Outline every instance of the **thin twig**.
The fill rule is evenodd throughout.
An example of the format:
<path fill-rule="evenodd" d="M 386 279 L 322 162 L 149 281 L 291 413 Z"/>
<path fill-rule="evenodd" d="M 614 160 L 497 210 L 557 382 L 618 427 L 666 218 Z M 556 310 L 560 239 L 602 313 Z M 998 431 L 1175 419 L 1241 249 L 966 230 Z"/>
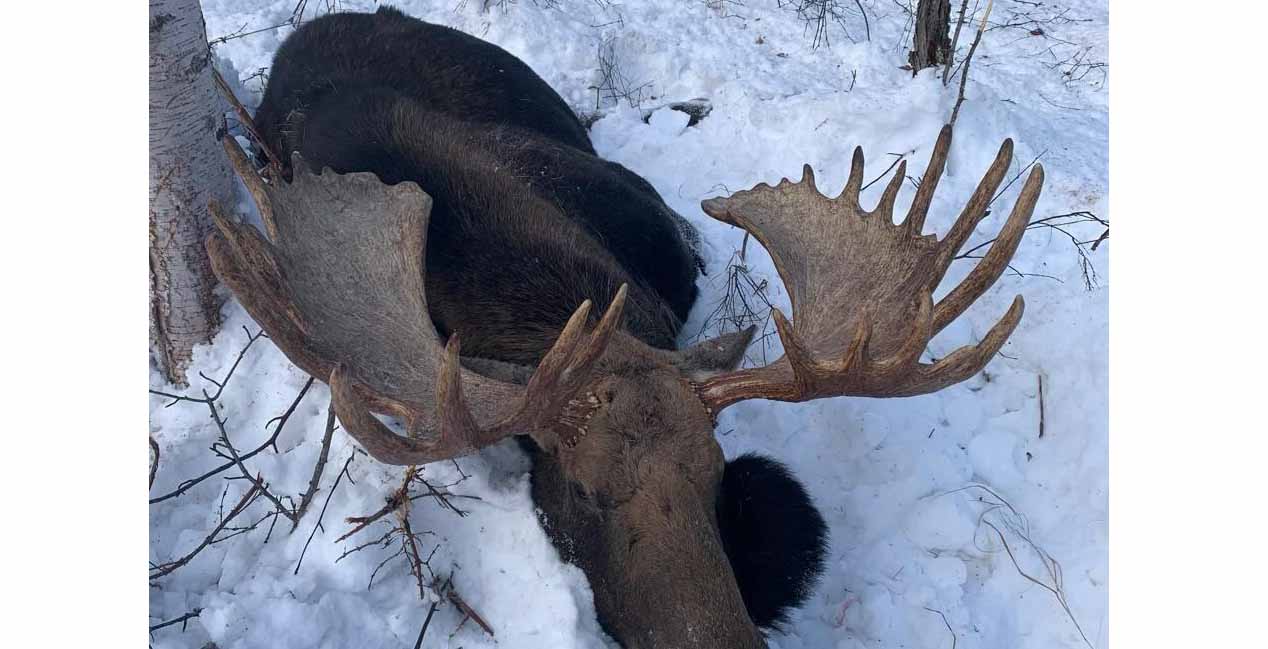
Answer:
<path fill-rule="evenodd" d="M 965 91 L 971 60 L 980 41 L 986 25 L 986 21 L 990 14 L 993 4 L 993 0 L 988 0 L 984 15 L 980 23 L 974 39 L 963 63 L 958 96 L 949 123 L 953 127 L 958 117 L 960 108 L 965 98 Z"/>
<path fill-rule="evenodd" d="M 335 427 L 335 412 L 332 399 L 328 409 L 328 416 L 318 458 L 314 466 L 313 472 L 308 487 L 301 497 L 300 503 L 295 512 L 292 531 L 298 526 L 299 521 L 303 516 L 316 493 L 327 461 Z"/>
<path fill-rule="evenodd" d="M 1038 376 L 1038 393 L 1039 419 L 1038 438 L 1043 439 L 1045 432 L 1045 417 L 1044 394 L 1044 384 L 1043 375 L 1041 372 Z"/>
<path fill-rule="evenodd" d="M 870 43 L 870 23 L 866 12 L 861 4 L 860 0 L 855 0 L 855 4 L 863 18 L 865 26 L 865 32 L 866 40 Z"/>
<path fill-rule="evenodd" d="M 890 156 L 895 156 L 895 158 L 889 167 L 887 167 L 884 171 L 871 181 L 864 185 L 860 190 L 860 192 L 864 191 L 884 177 L 900 162 L 904 159 L 907 153 L 901 154 L 889 153 Z"/>
<path fill-rule="evenodd" d="M 941 618 L 948 631 L 950 632 L 952 639 L 951 649 L 956 649 L 957 641 L 957 637 L 952 627 L 943 612 L 926 606 L 924 609 L 931 612 L 938 614 Z"/>
<path fill-rule="evenodd" d="M 991 199 L 987 204 L 988 208 L 1003 195 L 1029 170 L 1048 152 L 1048 149 L 1044 149 L 1033 158 L 1028 164 L 1023 167 L 1007 181 L 1004 185 Z"/>
<path fill-rule="evenodd" d="M 248 460 L 271 446 L 277 451 L 276 442 L 283 428 L 314 382 L 310 376 L 294 400 L 283 414 L 266 423 L 266 427 L 276 421 L 277 425 L 269 439 L 251 451 L 241 455 L 242 462 Z M 158 497 L 149 500 L 150 505 L 180 496 L 196 485 L 237 465 L 231 460 L 195 478 L 184 481 L 173 491 Z M 182 397 L 183 400 L 199 402 L 201 399 Z"/>
<path fill-rule="evenodd" d="M 1017 558 L 1002 531 L 995 525 L 989 521 L 983 520 L 982 522 L 993 530 L 998 537 L 1017 572 L 1024 578 L 1053 594 L 1089 649 L 1095 649 L 1087 637 L 1066 601 L 1064 590 L 1061 586 L 1059 577 L 1060 569 L 1047 563 L 1054 560 L 1040 552 L 1042 562 L 1053 578 L 1055 586 L 1051 586 L 1031 575 L 1021 568 Z"/>
<path fill-rule="evenodd" d="M 149 473 L 149 488 L 152 488 L 154 482 L 156 477 L 160 456 L 160 447 L 151 435 L 149 438 L 149 444 L 150 448 L 153 453 Z"/>
<path fill-rule="evenodd" d="M 1090 243 L 1095 245 L 1108 238 L 1109 221 L 1086 211 L 1076 211 L 1047 217 L 1033 221 L 1026 226 L 1026 230 L 1046 228 L 1059 232 L 1071 241 L 1079 257 L 1085 288 L 1091 291 L 1099 282 L 1099 275 L 1088 253 L 1096 248 L 1085 249 Z M 1107 227 L 1095 241 L 1082 240 L 1066 228 L 1083 223 L 1094 223 Z M 981 255 L 974 254 L 979 250 L 993 243 L 997 239 L 993 238 L 982 242 L 957 255 L 954 259 L 980 259 Z M 1010 266 L 1018 275 L 1040 275 L 1031 273 L 1021 273 Z"/>
<path fill-rule="evenodd" d="M 201 377 L 217 386 L 215 395 L 208 398 L 204 390 L 204 397 L 200 398 L 174 394 L 152 389 L 148 390 L 150 394 L 172 399 L 172 401 L 163 407 L 170 407 L 181 401 L 199 403 L 205 403 L 209 400 L 214 401 L 218 399 L 243 358 L 256 341 L 265 335 L 262 330 L 253 335 L 244 325 L 243 330 L 247 333 L 248 342 L 239 353 L 223 379 L 216 381 L 199 372 Z"/>
<path fill-rule="evenodd" d="M 338 487 L 344 475 L 349 475 L 349 481 L 352 477 L 348 473 L 348 468 L 355 456 L 355 452 L 350 454 L 335 482 L 327 496 L 313 529 L 305 543 L 304 547 L 298 560 L 293 575 L 298 573 L 307 550 L 318 529 L 324 529 L 322 526 L 322 521 L 330 501 Z"/>
<path fill-rule="evenodd" d="M 1064 590 L 1062 570 L 1059 562 L 1033 541 L 1030 536 L 1030 526 L 1027 517 L 1016 509 L 1011 503 L 989 487 L 979 484 L 971 484 L 941 495 L 947 495 L 972 489 L 978 489 L 990 495 L 995 500 L 988 500 L 980 496 L 976 499 L 988 507 L 978 516 L 978 526 L 974 532 L 974 545 L 983 552 L 999 551 L 978 545 L 977 532 L 984 526 L 989 528 L 995 533 L 1019 575 L 1053 594 L 1089 649 L 1094 649 L 1070 607 Z M 1045 570 L 1051 583 L 1044 582 L 1024 570 L 1002 530 L 1000 525 L 1019 538 L 1029 547 Z M 993 512 L 1001 524 L 997 525 L 987 518 Z"/>
<path fill-rule="evenodd" d="M 439 602 L 433 601 L 430 606 L 427 614 L 414 646 L 414 649 L 420 649 L 421 647 L 423 638 L 429 626 L 438 607 Z"/>
<path fill-rule="evenodd" d="M 259 492 L 259 485 L 254 485 L 247 491 L 240 500 L 210 533 L 204 538 L 202 542 L 189 553 L 178 559 L 153 568 L 149 577 L 151 581 L 162 577 L 185 565 L 195 557 L 200 552 L 207 547 L 218 541 L 217 536 L 233 520 L 252 503 Z"/>
<path fill-rule="evenodd" d="M 181 616 L 149 627 L 151 633 L 160 629 L 176 624 L 180 623 L 182 632 L 185 630 L 187 621 L 191 619 L 196 618 L 201 614 L 203 608 L 196 608 Z"/>
<path fill-rule="evenodd" d="M 219 443 L 228 453 L 228 457 L 235 463 L 242 477 L 259 487 L 263 496 L 275 505 L 276 509 L 294 523 L 297 517 L 295 510 L 282 504 L 279 498 L 269 491 L 261 475 L 257 474 L 253 476 L 238 453 L 229 438 L 225 419 L 221 417 L 214 401 L 208 400 L 207 402 L 212 418 L 220 433 Z M 224 458 L 224 454 L 217 450 L 217 454 Z"/>
<path fill-rule="evenodd" d="M 446 597 L 456 605 L 463 614 L 473 620 L 490 636 L 495 636 L 493 629 L 480 615 L 463 600 L 450 581 L 446 590 Z"/>
<path fill-rule="evenodd" d="M 369 541 L 344 551 L 340 556 L 336 558 L 335 563 L 338 563 L 349 556 L 370 547 L 378 546 L 387 547 L 399 531 L 398 528 L 393 527 L 386 532 L 379 538 Z"/>
<path fill-rule="evenodd" d="M 958 44 L 958 40 L 965 17 L 967 8 L 968 0 L 963 0 L 960 8 L 959 15 L 954 31 L 949 54 L 945 63 L 942 79 L 944 86 L 948 84 L 951 71 L 951 67 L 954 60 Z"/>
<path fill-rule="evenodd" d="M 357 517 L 347 517 L 344 521 L 355 526 L 346 533 L 335 540 L 336 543 L 344 541 L 367 527 L 371 524 L 397 509 L 400 505 L 400 500 L 401 494 L 398 490 L 388 497 L 384 506 L 379 510 L 374 513 L 367 516 Z"/>

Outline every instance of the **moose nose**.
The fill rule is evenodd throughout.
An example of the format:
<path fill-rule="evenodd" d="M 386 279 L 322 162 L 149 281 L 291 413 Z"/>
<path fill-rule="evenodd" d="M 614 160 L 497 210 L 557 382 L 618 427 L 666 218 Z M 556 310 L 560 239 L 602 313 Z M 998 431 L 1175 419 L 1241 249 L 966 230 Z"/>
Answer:
<path fill-rule="evenodd" d="M 627 647 L 644 649 L 763 649 L 767 646 L 759 630 L 749 617 L 728 559 L 723 549 L 713 513 L 704 504 L 693 486 L 681 478 L 638 493 L 621 512 L 632 529 L 644 530 L 639 541 L 630 547 L 625 573 L 629 580 L 622 586 L 623 613 L 615 616 L 626 632 L 618 634 L 624 638 L 637 638 L 637 642 L 627 642 Z M 642 614 L 651 615 L 654 619 L 637 619 Z"/>

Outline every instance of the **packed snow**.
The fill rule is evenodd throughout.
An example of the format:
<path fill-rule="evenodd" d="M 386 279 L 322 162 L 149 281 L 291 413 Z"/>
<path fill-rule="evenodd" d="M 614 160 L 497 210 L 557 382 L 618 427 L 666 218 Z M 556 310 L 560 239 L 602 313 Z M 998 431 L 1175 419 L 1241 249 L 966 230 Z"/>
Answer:
<path fill-rule="evenodd" d="M 978 377 L 930 396 L 886 400 L 842 398 L 795 404 L 751 400 L 723 411 L 717 431 L 726 455 L 760 452 L 788 464 L 814 497 L 831 529 L 826 573 L 811 598 L 770 641 L 772 648 L 1104 648 L 1107 643 L 1107 242 L 1090 246 L 1108 227 L 1077 215 L 1062 220 L 1088 260 L 1063 231 L 1040 227 L 1028 231 L 1008 272 L 966 315 L 933 340 L 927 354 L 937 358 L 980 339 L 1019 292 L 1026 298 L 1026 316 L 998 357 Z M 682 342 L 725 329 L 717 307 L 738 284 L 763 318 L 766 306 L 750 289 L 765 283 L 764 298 L 789 313 L 787 295 L 765 250 L 750 241 L 740 262 L 743 232 L 704 216 L 700 200 L 800 174 L 803 162 L 813 166 L 820 189 L 834 196 L 844 184 L 855 144 L 868 154 L 867 181 L 877 177 L 902 153 L 911 161 L 897 212 L 907 209 L 938 132 L 956 103 L 959 77 L 944 87 L 940 70 L 906 71 L 911 25 L 904 1 L 863 2 L 867 25 L 852 3 L 842 3 L 844 22 L 828 25 L 829 45 L 814 46 L 814 28 L 776 0 L 519 1 L 405 0 L 394 4 L 418 18 L 458 28 L 499 45 L 528 63 L 580 113 L 597 116 L 590 133 L 599 154 L 641 174 L 701 232 L 708 272 Z M 295 528 L 281 517 L 207 547 L 151 587 L 150 626 L 200 612 L 150 634 L 154 648 L 413 647 L 429 609 L 395 544 L 343 553 L 382 536 L 397 520 L 390 516 L 342 542 L 347 518 L 376 512 L 402 481 L 402 469 L 376 464 L 337 430 L 314 502 Z M 1076 212 L 1107 220 L 1107 6 L 1095 0 L 1033 4 L 999 0 L 972 62 L 950 159 L 925 231 L 945 232 L 1007 136 L 1017 143 L 1010 180 L 1038 157 L 1048 179 L 1032 220 Z M 438 602 L 423 647 L 615 648 L 599 626 L 585 575 L 559 558 L 537 521 L 529 492 L 528 461 L 512 442 L 473 456 L 422 467 L 427 483 L 448 486 L 461 517 L 433 496 L 415 500 L 408 517 L 433 570 L 496 632 L 492 637 L 447 599 Z M 263 337 L 247 349 L 217 404 L 239 453 L 261 446 L 308 379 Z M 203 0 L 209 38 L 241 34 L 215 45 L 220 65 L 250 107 L 260 100 L 261 76 L 291 26 L 259 30 L 289 21 L 296 0 Z M 150 507 L 150 565 L 184 557 L 207 537 L 250 487 L 233 469 Z M 151 396 L 151 434 L 161 454 L 151 497 L 161 496 L 223 462 L 208 449 L 221 435 L 205 405 Z M 272 446 L 245 462 L 277 494 L 297 498 L 308 486 L 326 425 L 329 391 L 317 381 L 299 403 Z M 216 340 L 198 349 L 188 388 L 172 387 L 152 371 L 151 390 L 201 396 L 227 373 L 257 325 L 230 299 Z M 1010 211 L 1020 180 L 1000 195 L 967 248 L 992 238 Z M 664 103 L 707 98 L 713 111 L 696 125 Z M 306 20 L 328 10 L 373 11 L 374 2 L 305 3 Z M 780 355 L 777 336 L 753 344 L 750 363 Z M 228 527 L 250 525 L 273 506 L 259 498 Z M 983 4 L 959 38 L 959 61 L 971 42 Z M 972 269 L 972 259 L 955 262 L 943 292 Z M 864 204 L 878 199 L 883 181 L 865 191 Z M 605 82 L 599 56 L 617 65 Z M 252 211 L 244 191 L 239 211 Z"/>

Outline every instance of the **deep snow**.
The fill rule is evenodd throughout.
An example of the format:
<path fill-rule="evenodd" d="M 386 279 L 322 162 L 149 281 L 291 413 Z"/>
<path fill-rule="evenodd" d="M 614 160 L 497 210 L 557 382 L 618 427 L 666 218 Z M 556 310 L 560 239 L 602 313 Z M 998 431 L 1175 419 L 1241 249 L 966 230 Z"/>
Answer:
<path fill-rule="evenodd" d="M 772 648 L 952 647 L 1002 648 L 1085 647 L 1071 615 L 1096 649 L 1107 645 L 1107 242 L 1090 254 L 1100 279 L 1089 291 L 1076 250 L 1060 231 L 1028 231 L 1012 264 L 1027 277 L 1008 274 L 971 310 L 931 343 L 936 358 L 979 339 L 1019 292 L 1026 296 L 1026 316 L 1002 352 L 979 377 L 933 395 L 897 400 L 832 399 L 802 405 L 749 401 L 724 411 L 717 430 L 728 458 L 753 450 L 779 458 L 804 482 L 829 522 L 832 539 L 826 576 L 785 632 L 770 635 Z M 480 0 L 395 3 L 419 18 L 450 25 L 497 43 L 528 63 L 579 111 L 595 110 L 599 49 L 610 47 L 630 88 L 644 86 L 642 107 L 705 96 L 714 109 L 699 125 L 687 128 L 685 115 L 661 109 L 645 124 L 637 110 L 605 100 L 591 134 L 598 152 L 645 176 L 672 206 L 700 229 L 709 273 L 684 339 L 693 339 L 726 290 L 727 268 L 744 235 L 700 212 L 700 200 L 799 173 L 810 162 L 823 190 L 833 196 L 844 184 L 852 148 L 861 144 L 868 155 L 868 181 L 890 165 L 892 153 L 911 153 L 908 174 L 919 178 L 939 128 L 952 112 L 958 81 L 944 88 L 936 74 L 905 72 L 906 16 L 898 1 L 865 2 L 872 36 L 866 43 L 857 13 L 847 18 L 854 45 L 837 28 L 830 48 L 814 48 L 797 15 L 772 0 L 716 5 L 699 0 L 650 0 L 620 4 L 597 0 L 562 0 L 555 9 L 526 0 L 485 13 Z M 296 574 L 295 566 L 330 487 L 356 445 L 336 431 L 320 493 L 295 533 L 281 520 L 265 544 L 267 526 L 212 546 L 151 589 L 151 625 L 202 608 L 200 617 L 153 633 L 154 647 L 412 647 L 427 609 L 401 559 L 387 564 L 367 590 L 370 572 L 395 549 L 370 548 L 334 563 L 344 551 L 387 531 L 377 527 L 341 544 L 345 517 L 374 512 L 400 481 L 401 472 L 355 455 Z M 1049 65 L 1087 47 L 1086 62 L 1105 61 L 1108 17 L 1105 2 L 1068 0 L 1041 8 L 1000 0 L 990 22 L 1016 22 L 1011 12 L 1032 11 L 1041 18 L 1068 9 L 1060 21 L 988 31 L 975 55 L 949 161 L 926 230 L 944 233 L 1006 136 L 1016 141 L 1013 175 L 1040 154 L 1048 178 L 1034 218 L 1085 210 L 1107 219 L 1107 81 L 1101 68 L 1074 82 Z M 438 608 L 424 647 L 612 647 L 598 627 L 589 588 L 579 569 L 561 562 L 537 523 L 528 491 L 527 462 L 512 443 L 457 462 L 469 478 L 454 486 L 466 518 L 423 498 L 411 509 L 411 523 L 436 554 L 431 563 L 496 630 L 491 639 L 448 605 Z M 252 449 L 270 435 L 264 424 L 285 410 L 307 378 L 264 339 L 247 353 L 220 401 L 237 448 Z M 151 431 L 163 453 L 152 497 L 220 462 L 207 450 L 218 434 L 204 406 L 152 398 Z M 247 461 L 279 494 L 300 494 L 307 485 L 326 421 L 327 390 L 315 383 L 271 449 Z M 151 508 L 150 561 L 161 563 L 189 552 L 215 527 L 225 482 L 217 478 Z M 295 7 L 294 0 L 203 0 L 210 37 L 283 23 Z M 256 325 L 230 300 L 222 334 L 197 353 L 190 391 L 210 386 L 198 376 L 222 377 Z M 215 50 L 242 80 L 265 66 L 290 27 L 224 41 Z M 765 250 L 751 242 L 745 261 L 754 281 L 769 280 L 768 299 L 787 311 L 787 297 Z M 1020 181 L 1001 196 L 969 245 L 992 238 L 1012 206 Z M 998 528 L 1021 569 L 1045 584 L 1061 583 L 1069 615 L 1053 593 L 1023 577 L 999 541 Z M 427 480 L 445 484 L 461 477 L 453 463 L 426 466 Z M 973 266 L 959 260 L 942 286 L 947 290 Z M 234 480 L 223 497 L 226 512 L 246 488 Z M 243 99 L 258 102 L 259 80 L 245 80 Z M 1104 228 L 1075 226 L 1079 239 L 1095 239 Z M 373 2 L 338 2 L 341 10 L 373 10 Z M 898 198 L 900 214 L 915 193 L 909 183 Z M 778 356 L 778 339 L 770 336 L 765 354 Z M 863 197 L 875 201 L 883 183 L 876 183 Z M 151 388 L 172 391 L 153 373 Z M 245 518 L 268 512 L 262 500 Z M 1041 379 L 1044 435 L 1039 437 Z M 960 36 L 961 57 L 973 35 Z M 1044 559 L 1060 562 L 1054 576 Z"/>

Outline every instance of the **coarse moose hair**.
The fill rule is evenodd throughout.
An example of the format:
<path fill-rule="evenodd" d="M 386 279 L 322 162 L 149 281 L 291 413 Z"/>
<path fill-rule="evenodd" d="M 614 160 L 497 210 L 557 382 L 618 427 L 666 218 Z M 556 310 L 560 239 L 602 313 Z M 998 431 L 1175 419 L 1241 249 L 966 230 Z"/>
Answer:
<path fill-rule="evenodd" d="M 292 152 L 314 170 L 329 168 L 337 173 L 372 172 L 385 184 L 417 183 L 432 199 L 426 239 L 425 282 L 429 313 L 441 338 L 461 331 L 463 365 L 512 381 L 526 381 L 524 369 L 540 362 L 579 303 L 594 299 L 596 314 L 603 313 L 622 283 L 630 286 L 623 327 L 628 334 L 657 350 L 675 350 L 682 325 L 697 298 L 696 280 L 703 267 L 692 227 L 666 204 L 650 183 L 621 165 L 598 157 L 584 127 L 562 98 L 523 62 L 500 48 L 453 29 L 418 21 L 389 6 L 370 14 L 332 14 L 310 21 L 294 32 L 278 50 L 255 122 L 289 175 Z M 715 501 L 718 532 L 750 619 L 761 628 L 777 627 L 808 597 L 822 569 L 828 529 L 807 492 L 780 462 L 747 454 L 725 464 Z M 534 499 L 539 500 L 563 481 L 553 475 L 561 469 L 528 437 L 519 438 L 534 459 Z M 559 521 L 542 520 L 558 547 L 568 532 L 550 528 Z M 574 502 L 586 497 L 560 487 L 553 498 Z M 738 364 L 740 354 L 728 352 L 728 370 Z"/>
<path fill-rule="evenodd" d="M 824 568 L 824 557 L 828 544 L 828 531 L 823 519 L 806 490 L 792 475 L 786 466 L 770 458 L 754 454 L 746 454 L 726 463 L 718 504 L 719 525 L 725 549 L 735 574 L 749 615 L 759 627 L 777 628 L 788 621 L 788 613 L 808 599 Z"/>

